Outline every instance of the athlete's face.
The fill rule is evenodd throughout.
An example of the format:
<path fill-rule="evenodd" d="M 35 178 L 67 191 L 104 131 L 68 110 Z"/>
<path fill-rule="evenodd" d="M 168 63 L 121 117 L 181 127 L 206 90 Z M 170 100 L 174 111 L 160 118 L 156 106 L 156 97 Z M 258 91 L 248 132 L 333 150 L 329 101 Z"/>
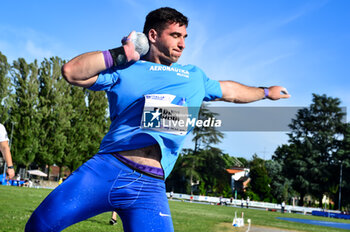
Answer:
<path fill-rule="evenodd" d="M 181 55 L 185 47 L 185 39 L 187 36 L 186 27 L 185 25 L 181 26 L 177 23 L 173 23 L 168 25 L 162 32 L 160 35 L 158 34 L 154 44 L 157 49 L 158 56 L 160 63 L 167 65 L 171 65 L 173 63 L 177 62 Z"/>

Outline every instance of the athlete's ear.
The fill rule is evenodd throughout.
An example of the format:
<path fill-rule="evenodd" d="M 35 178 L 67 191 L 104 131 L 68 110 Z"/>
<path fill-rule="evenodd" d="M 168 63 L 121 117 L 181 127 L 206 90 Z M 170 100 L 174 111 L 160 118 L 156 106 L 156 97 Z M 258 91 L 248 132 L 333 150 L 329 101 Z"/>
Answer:
<path fill-rule="evenodd" d="M 155 43 L 156 40 L 158 35 L 156 30 L 154 29 L 150 29 L 148 34 L 148 38 L 151 43 Z"/>

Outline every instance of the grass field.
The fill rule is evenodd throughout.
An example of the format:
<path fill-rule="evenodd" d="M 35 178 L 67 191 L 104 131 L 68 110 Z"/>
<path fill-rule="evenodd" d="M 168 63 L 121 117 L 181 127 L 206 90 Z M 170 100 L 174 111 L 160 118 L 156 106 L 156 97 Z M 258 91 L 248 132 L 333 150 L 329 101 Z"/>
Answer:
<path fill-rule="evenodd" d="M 284 221 L 275 218 L 283 216 L 308 219 L 333 221 L 334 222 L 350 223 L 349 221 L 337 219 L 332 219 L 294 214 L 282 214 L 279 212 L 272 212 L 260 210 L 248 209 L 211 205 L 206 205 L 173 201 L 169 201 L 175 230 L 176 231 L 190 232 L 205 231 L 211 232 L 224 231 L 246 231 L 241 228 L 235 228 L 231 226 L 235 210 L 239 216 L 243 210 L 245 214 L 245 219 L 250 218 L 252 222 L 252 226 L 257 227 L 261 226 L 273 228 L 280 228 L 285 230 L 326 232 L 337 231 L 346 231 L 339 229 L 334 229 L 327 227 L 316 226 Z M 9 186 L 0 186 L 0 232 L 8 232 L 23 231 L 27 221 L 34 210 L 45 197 L 49 194 L 51 190 L 22 188 Z M 70 232 L 105 232 L 110 231 L 123 232 L 120 220 L 118 225 L 112 227 L 108 223 L 111 213 L 108 212 L 97 216 L 76 224 L 63 231 Z"/>

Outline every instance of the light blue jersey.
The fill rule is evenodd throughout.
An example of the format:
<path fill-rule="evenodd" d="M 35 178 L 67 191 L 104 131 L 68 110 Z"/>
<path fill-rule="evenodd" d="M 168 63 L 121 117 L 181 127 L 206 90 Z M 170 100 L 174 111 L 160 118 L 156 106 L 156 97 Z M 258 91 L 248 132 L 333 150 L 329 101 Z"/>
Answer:
<path fill-rule="evenodd" d="M 170 66 L 163 65 L 145 61 L 139 61 L 126 68 L 118 70 L 114 68 L 109 69 L 101 73 L 96 82 L 88 89 L 96 91 L 104 90 L 107 94 L 109 103 L 111 123 L 110 129 L 102 141 L 99 153 L 111 153 L 120 151 L 137 149 L 158 143 L 161 149 L 162 155 L 161 163 L 166 178 L 169 175 L 175 163 L 185 138 L 185 136 L 166 132 L 146 129 L 140 126 L 141 124 L 146 98 L 160 100 L 171 99 L 171 103 L 175 105 L 184 105 L 192 109 L 199 109 L 203 101 L 209 101 L 222 97 L 222 94 L 219 82 L 209 79 L 202 70 L 195 66 L 191 65 L 183 66 L 175 63 Z M 191 133 L 189 128 L 186 134 Z"/>

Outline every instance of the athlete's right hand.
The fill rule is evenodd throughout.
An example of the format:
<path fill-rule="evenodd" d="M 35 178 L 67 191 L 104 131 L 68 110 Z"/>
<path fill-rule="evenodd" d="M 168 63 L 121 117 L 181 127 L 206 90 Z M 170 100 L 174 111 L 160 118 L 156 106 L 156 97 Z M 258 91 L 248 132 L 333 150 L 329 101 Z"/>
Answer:
<path fill-rule="evenodd" d="M 128 35 L 129 36 L 122 39 L 122 43 L 124 48 L 127 60 L 127 62 L 135 61 L 135 62 L 139 60 L 140 58 L 140 54 L 135 50 L 135 46 L 133 42 L 131 40 L 131 36 L 134 35 L 132 34 L 137 32 L 133 31 Z"/>

